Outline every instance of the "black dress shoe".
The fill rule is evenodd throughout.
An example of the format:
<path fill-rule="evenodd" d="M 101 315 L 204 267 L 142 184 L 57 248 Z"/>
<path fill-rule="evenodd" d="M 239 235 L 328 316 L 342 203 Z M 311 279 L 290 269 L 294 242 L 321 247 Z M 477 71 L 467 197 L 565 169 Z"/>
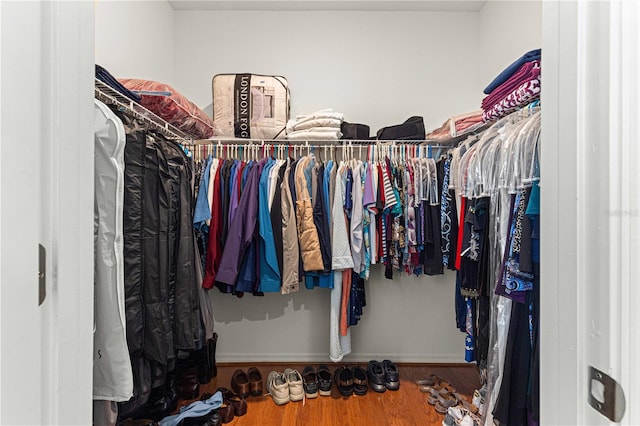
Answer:
<path fill-rule="evenodd" d="M 373 360 L 368 363 L 368 376 L 370 385 L 373 390 L 380 393 L 385 392 L 386 390 L 385 374 L 382 363 Z"/>
<path fill-rule="evenodd" d="M 382 362 L 385 376 L 385 387 L 390 390 L 398 390 L 400 386 L 400 383 L 398 367 L 390 360 L 385 360 Z"/>
<path fill-rule="evenodd" d="M 325 365 L 319 365 L 317 372 L 319 384 L 319 390 L 320 396 L 331 396 L 332 381 L 332 377 L 329 368 Z"/>
<path fill-rule="evenodd" d="M 315 398 L 318 396 L 319 388 L 318 377 L 315 370 L 312 366 L 306 366 L 303 370 L 302 374 L 304 390 L 307 398 Z"/>

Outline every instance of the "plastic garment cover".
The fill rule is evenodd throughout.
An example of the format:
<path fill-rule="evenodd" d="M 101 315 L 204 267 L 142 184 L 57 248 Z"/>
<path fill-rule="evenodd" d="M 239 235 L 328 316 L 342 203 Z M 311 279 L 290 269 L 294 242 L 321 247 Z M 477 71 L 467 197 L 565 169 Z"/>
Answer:
<path fill-rule="evenodd" d="M 213 301 L 211 292 L 205 289 L 201 286 L 198 286 L 198 297 L 204 330 L 206 340 L 213 339 L 214 330 L 213 311 Z M 196 282 L 203 282 L 203 274 L 201 262 L 195 261 L 196 273 Z M 194 249 L 196 253 L 196 259 L 199 259 L 199 250 L 196 242 L 194 238 Z"/>
<path fill-rule="evenodd" d="M 491 247 L 492 282 L 497 283 L 501 274 L 500 267 L 507 244 L 510 223 L 509 219 L 515 192 L 538 178 L 537 152 L 540 133 L 540 113 L 535 113 L 530 117 L 508 117 L 502 120 L 503 127 L 491 146 L 486 149 L 485 161 L 482 166 L 484 187 L 497 202 L 491 204 L 492 227 L 494 238 L 490 241 Z M 487 369 L 487 397 L 483 415 L 484 424 L 493 425 L 492 412 L 495 406 L 501 387 L 505 361 L 506 346 L 511 321 L 512 301 L 505 297 L 494 295 L 491 306 L 492 328 L 490 334 L 490 348 Z"/>
<path fill-rule="evenodd" d="M 173 328 L 174 348 L 182 350 L 194 350 L 200 337 L 201 326 L 199 304 L 197 290 L 199 286 L 196 280 L 196 271 L 195 266 L 196 258 L 194 238 L 192 226 L 192 207 L 193 203 L 191 186 L 192 174 L 192 167 L 190 161 L 179 146 L 173 142 L 165 141 L 160 145 L 164 151 L 171 179 L 168 181 L 171 189 L 169 212 L 169 274 L 170 304 L 170 312 Z"/>
<path fill-rule="evenodd" d="M 212 119 L 208 116 L 202 110 L 172 87 L 166 84 L 149 80 L 133 79 L 118 79 L 127 89 L 139 95 L 141 99 L 140 103 L 145 107 L 163 119 L 194 138 L 201 139 L 206 139 L 216 134 L 214 123 Z"/>
<path fill-rule="evenodd" d="M 127 341 L 130 353 L 141 351 L 144 343 L 144 308 L 142 294 L 144 275 L 143 267 L 144 263 L 142 230 L 143 222 L 143 203 L 142 194 L 144 182 L 146 128 L 142 123 L 122 113 L 117 114 L 125 126 L 126 136 L 126 142 L 124 154 L 125 167 L 124 172 L 124 217 L 123 221 L 124 241 L 124 274 L 126 317 L 127 328 L 126 326 Z"/>
<path fill-rule="evenodd" d="M 141 352 L 131 353 L 131 364 L 133 372 L 134 389 L 132 398 L 125 402 L 118 403 L 118 415 L 121 419 L 129 417 L 133 413 L 145 404 L 149 399 L 152 385 L 151 370 L 150 362 L 142 357 Z"/>
<path fill-rule="evenodd" d="M 160 363 L 166 363 L 169 358 L 173 357 L 173 340 L 169 310 L 168 251 L 168 211 L 170 195 L 165 181 L 160 177 L 168 175 L 168 169 L 164 153 L 159 144 L 148 132 L 146 136 L 144 183 L 142 194 L 144 207 L 143 222 L 144 284 L 142 293 L 144 302 L 144 341 L 143 354 L 146 359 Z"/>
<path fill-rule="evenodd" d="M 103 104 L 95 99 L 95 151 L 94 168 L 95 172 L 94 227 L 95 266 L 94 285 L 94 300 L 95 308 L 93 392 L 93 399 L 113 401 L 126 401 L 132 396 L 133 386 L 133 379 L 125 331 L 126 325 L 125 312 L 123 244 L 124 154 L 125 136 L 123 123 Z"/>

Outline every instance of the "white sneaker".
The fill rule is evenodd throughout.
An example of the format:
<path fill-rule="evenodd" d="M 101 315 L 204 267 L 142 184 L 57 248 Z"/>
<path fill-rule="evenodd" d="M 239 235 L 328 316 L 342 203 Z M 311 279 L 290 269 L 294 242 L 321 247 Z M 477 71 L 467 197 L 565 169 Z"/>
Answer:
<path fill-rule="evenodd" d="M 469 415 L 465 415 L 459 423 L 460 426 L 475 426 L 475 424 L 473 420 Z"/>
<path fill-rule="evenodd" d="M 474 394 L 472 400 L 472 404 L 478 407 L 478 412 L 482 412 L 483 407 L 485 400 L 485 399 L 482 393 L 482 388 L 479 392 L 479 390 L 474 391 Z M 486 390 L 485 388 L 485 392 L 486 394 Z"/>
<path fill-rule="evenodd" d="M 282 405 L 287 403 L 290 401 L 289 384 L 285 375 L 279 372 L 272 371 L 268 374 L 266 388 L 268 393 L 272 396 L 272 398 L 277 405 Z"/>
<path fill-rule="evenodd" d="M 302 378 L 299 372 L 295 370 L 289 368 L 284 370 L 284 375 L 289 385 L 290 400 L 294 402 L 303 400 L 305 395 Z"/>

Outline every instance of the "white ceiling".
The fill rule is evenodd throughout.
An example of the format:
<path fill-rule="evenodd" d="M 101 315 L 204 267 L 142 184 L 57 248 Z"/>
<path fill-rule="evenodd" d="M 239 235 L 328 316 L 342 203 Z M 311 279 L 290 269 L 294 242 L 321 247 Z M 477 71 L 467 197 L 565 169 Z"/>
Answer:
<path fill-rule="evenodd" d="M 412 0 L 349 0 L 345 1 L 329 0 L 282 0 L 278 1 L 266 0 L 169 0 L 168 2 L 174 10 L 264 10 L 287 11 L 336 10 L 375 11 L 437 11 L 460 12 L 479 12 L 487 1 L 481 0 L 474 0 L 464 1 L 460 0 L 438 1 Z"/>

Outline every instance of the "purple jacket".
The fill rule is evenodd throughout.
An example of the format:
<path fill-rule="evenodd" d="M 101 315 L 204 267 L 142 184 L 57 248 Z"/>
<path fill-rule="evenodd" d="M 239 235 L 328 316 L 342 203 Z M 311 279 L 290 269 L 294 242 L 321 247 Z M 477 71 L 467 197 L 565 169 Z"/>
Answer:
<path fill-rule="evenodd" d="M 257 222 L 258 208 L 258 185 L 261 172 L 266 160 L 264 159 L 259 162 L 250 169 L 246 184 L 241 196 L 237 210 L 229 227 L 227 238 L 219 269 L 216 277 L 216 281 L 230 285 L 235 285 L 237 280 L 241 261 L 244 257 L 245 252 L 250 243 L 254 233 Z"/>

